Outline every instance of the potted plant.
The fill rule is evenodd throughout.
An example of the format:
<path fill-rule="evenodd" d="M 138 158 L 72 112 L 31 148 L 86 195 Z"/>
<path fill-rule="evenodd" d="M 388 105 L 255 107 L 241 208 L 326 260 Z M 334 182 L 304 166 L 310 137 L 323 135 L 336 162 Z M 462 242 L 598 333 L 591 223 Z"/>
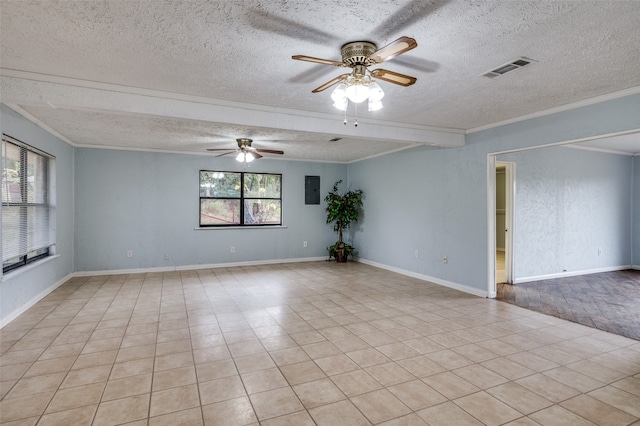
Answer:
<path fill-rule="evenodd" d="M 349 190 L 341 195 L 338 191 L 338 186 L 343 180 L 338 180 L 325 198 L 327 215 L 326 223 L 334 225 L 334 229 L 338 234 L 338 241 L 333 245 L 328 247 L 329 255 L 329 259 L 334 258 L 339 262 L 346 262 L 349 255 L 353 255 L 354 247 L 343 241 L 343 230 L 348 229 L 351 224 L 358 221 L 360 207 L 362 206 L 363 190 Z"/>

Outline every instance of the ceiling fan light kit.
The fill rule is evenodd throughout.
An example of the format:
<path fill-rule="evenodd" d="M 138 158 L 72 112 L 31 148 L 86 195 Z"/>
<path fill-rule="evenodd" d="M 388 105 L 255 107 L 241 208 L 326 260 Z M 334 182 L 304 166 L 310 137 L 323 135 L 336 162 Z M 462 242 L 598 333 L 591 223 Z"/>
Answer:
<path fill-rule="evenodd" d="M 284 152 L 280 150 L 264 149 L 253 148 L 252 145 L 253 140 L 249 138 L 237 138 L 236 141 L 238 145 L 238 149 L 212 148 L 206 151 L 228 151 L 216 156 L 218 157 L 234 153 L 237 153 L 235 160 L 246 164 L 263 157 L 260 153 L 265 153 L 282 155 Z"/>
<path fill-rule="evenodd" d="M 347 124 L 346 113 L 350 101 L 356 105 L 356 116 L 358 104 L 368 100 L 368 111 L 377 111 L 383 108 L 382 100 L 385 94 L 381 87 L 376 83 L 376 79 L 407 87 L 415 83 L 417 78 L 383 69 L 377 69 L 370 71 L 367 67 L 389 60 L 418 46 L 414 38 L 406 37 L 401 37 L 380 49 L 373 43 L 366 41 L 357 41 L 344 44 L 341 49 L 342 62 L 301 55 L 292 56 L 293 59 L 341 67 L 347 67 L 352 69 L 351 73 L 340 75 L 313 90 L 312 93 L 317 93 L 337 84 L 331 95 L 334 107 L 345 112 L 344 124 Z M 353 123 L 357 126 L 357 116 Z"/>

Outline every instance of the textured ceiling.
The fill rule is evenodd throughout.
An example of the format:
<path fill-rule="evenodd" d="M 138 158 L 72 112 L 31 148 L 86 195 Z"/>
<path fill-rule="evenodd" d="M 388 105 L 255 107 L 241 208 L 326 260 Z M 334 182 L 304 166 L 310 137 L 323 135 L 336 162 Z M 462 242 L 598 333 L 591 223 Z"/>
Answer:
<path fill-rule="evenodd" d="M 640 1 L 463 1 L 389 0 L 366 2 L 351 0 L 294 1 L 255 0 L 219 1 L 201 0 L 53 1 L 1 0 L 1 28 L 2 101 L 24 113 L 75 145 L 116 147 L 202 153 L 208 148 L 234 146 L 236 137 L 252 137 L 260 147 L 285 150 L 285 158 L 348 162 L 422 144 L 457 146 L 463 142 L 463 132 L 620 91 L 632 91 L 640 86 Z M 312 95 L 311 90 L 346 70 L 290 59 L 296 53 L 339 61 L 341 44 L 356 40 L 369 40 L 381 47 L 403 35 L 415 38 L 419 47 L 383 64 L 383 68 L 415 76 L 418 83 L 406 88 L 380 82 L 386 93 L 383 111 L 357 110 L 359 127 L 353 127 L 354 109 L 348 112 L 349 125 L 343 126 L 343 115 L 331 107 L 330 90 Z M 479 75 L 522 56 L 535 60 L 534 64 L 493 80 Z"/>

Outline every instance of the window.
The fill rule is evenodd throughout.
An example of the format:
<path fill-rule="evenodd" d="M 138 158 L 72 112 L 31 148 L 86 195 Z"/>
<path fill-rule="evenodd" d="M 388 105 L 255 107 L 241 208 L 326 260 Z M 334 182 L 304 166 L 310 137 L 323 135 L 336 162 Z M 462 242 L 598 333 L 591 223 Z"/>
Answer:
<path fill-rule="evenodd" d="M 50 177 L 49 168 L 52 157 L 8 136 L 2 136 L 2 250 L 3 272 L 7 272 L 49 255 L 53 244 L 53 233 L 50 228 L 51 207 L 49 189 Z"/>
<path fill-rule="evenodd" d="M 237 172 L 224 172 L 200 170 L 200 227 L 278 225 L 282 225 L 281 174 L 268 174 Z"/>

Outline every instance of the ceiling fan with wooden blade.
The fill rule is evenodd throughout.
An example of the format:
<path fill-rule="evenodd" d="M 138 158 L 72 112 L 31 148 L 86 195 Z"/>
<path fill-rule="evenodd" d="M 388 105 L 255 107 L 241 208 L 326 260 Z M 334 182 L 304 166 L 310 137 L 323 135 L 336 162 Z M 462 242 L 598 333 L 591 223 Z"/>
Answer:
<path fill-rule="evenodd" d="M 238 149 L 218 148 L 211 148 L 206 150 L 213 152 L 218 151 L 227 151 L 223 153 L 216 156 L 219 157 L 234 153 L 239 154 L 243 154 L 242 157 L 246 159 L 244 161 L 248 162 L 254 159 L 258 159 L 263 157 L 260 153 L 276 154 L 281 155 L 285 152 L 280 150 L 266 149 L 261 149 L 252 147 L 253 140 L 249 138 L 237 138 L 236 141 L 238 145 Z M 247 154 L 251 154 L 251 160 L 247 159 Z"/>
<path fill-rule="evenodd" d="M 334 66 L 351 68 L 352 72 L 338 76 L 311 91 L 316 94 L 338 83 L 357 84 L 365 79 L 377 78 L 384 81 L 406 87 L 415 83 L 418 80 L 414 77 L 383 69 L 368 70 L 370 66 L 384 62 L 400 55 L 417 47 L 416 39 L 404 36 L 379 49 L 374 43 L 366 41 L 357 41 L 344 44 L 341 49 L 342 61 L 331 60 L 302 55 L 293 55 L 292 59 Z"/>

